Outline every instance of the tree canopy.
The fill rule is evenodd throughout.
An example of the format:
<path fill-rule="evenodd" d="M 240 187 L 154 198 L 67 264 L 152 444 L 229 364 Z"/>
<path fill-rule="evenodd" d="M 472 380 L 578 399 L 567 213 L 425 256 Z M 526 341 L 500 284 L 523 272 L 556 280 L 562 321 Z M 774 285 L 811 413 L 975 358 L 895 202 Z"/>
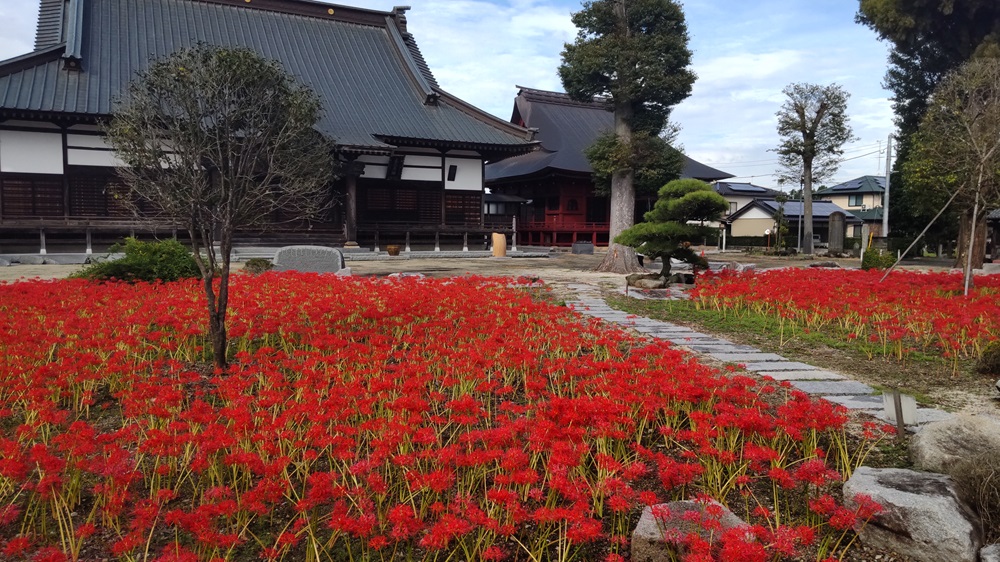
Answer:
<path fill-rule="evenodd" d="M 636 169 L 648 168 L 670 169 L 670 157 L 655 165 L 642 158 L 642 153 L 664 155 L 667 151 L 659 137 L 668 123 L 671 109 L 690 94 L 695 75 L 689 68 L 691 56 L 685 20 L 680 5 L 673 0 L 595 0 L 584 2 L 582 10 L 572 16 L 579 31 L 574 43 L 565 45 L 559 72 L 564 87 L 570 96 L 581 101 L 590 101 L 597 97 L 605 99 L 615 118 L 614 137 L 601 138 L 594 154 L 613 155 L 612 159 L 592 161 L 596 170 L 611 171 L 611 240 L 634 223 Z M 633 250 L 612 242 L 607 257 L 599 268 L 604 271 L 625 272 L 641 270 Z"/>
<path fill-rule="evenodd" d="M 803 189 L 803 251 L 807 254 L 812 254 L 812 189 L 813 181 L 829 177 L 837 170 L 843 150 L 842 146 L 853 138 L 847 114 L 847 101 L 849 94 L 836 84 L 825 86 L 797 83 L 786 87 L 783 91 L 787 99 L 778 112 L 778 133 L 781 138 L 777 151 L 781 168 L 779 175 L 787 181 L 793 177 L 796 181 L 801 173 Z"/>
<path fill-rule="evenodd" d="M 893 93 L 892 100 L 898 130 L 896 159 L 893 180 L 893 201 L 890 207 L 890 217 L 894 231 L 915 236 L 947 200 L 911 184 L 907 175 L 899 173 L 910 159 L 911 137 L 919 127 L 934 89 L 948 73 L 973 57 L 1000 56 L 1000 3 L 989 0 L 860 0 L 857 21 L 871 28 L 892 45 L 884 86 Z M 954 238 L 956 221 L 954 216 L 927 236 L 932 241 L 944 241 Z"/>
<path fill-rule="evenodd" d="M 216 364 L 222 368 L 226 362 L 225 320 L 228 300 L 228 283 L 234 230 L 249 227 L 265 228 L 279 209 L 295 219 L 313 217 L 329 203 L 333 166 L 332 144 L 313 128 L 320 115 L 320 103 L 316 95 L 285 72 L 277 62 L 266 60 L 251 50 L 200 45 L 156 61 L 128 86 L 107 128 L 108 139 L 125 165 L 118 172 L 135 196 L 136 207 L 148 218 L 162 218 L 187 229 L 204 283 Z M 213 283 L 217 270 L 222 276 L 217 294 Z"/>
<path fill-rule="evenodd" d="M 957 211 L 967 219 L 959 243 L 959 262 L 966 263 L 963 257 L 968 250 L 972 228 L 979 230 L 971 259 L 975 268 L 982 265 L 985 255 L 985 215 L 988 210 L 1000 205 L 1000 58 L 977 58 L 967 62 L 943 80 L 933 94 L 919 129 L 912 139 L 912 153 L 902 169 L 908 182 L 938 200 L 945 199 L 956 191 L 961 190 L 954 203 Z"/>
<path fill-rule="evenodd" d="M 697 179 L 682 179 L 669 182 L 660 189 L 653 209 L 645 214 L 644 221 L 625 230 L 616 238 L 616 242 L 634 248 L 646 256 L 662 259 L 662 276 L 668 275 L 671 268 L 671 258 L 702 266 L 703 259 L 695 253 L 691 246 L 717 230 L 704 224 L 719 219 L 729 210 L 729 203 L 708 184 Z"/>

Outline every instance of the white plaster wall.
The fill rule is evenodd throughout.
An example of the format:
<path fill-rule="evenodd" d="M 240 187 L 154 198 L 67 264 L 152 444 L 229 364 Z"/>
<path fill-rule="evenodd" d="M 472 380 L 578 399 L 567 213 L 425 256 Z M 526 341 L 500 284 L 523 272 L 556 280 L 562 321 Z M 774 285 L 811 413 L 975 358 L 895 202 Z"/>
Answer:
<path fill-rule="evenodd" d="M 478 159 L 460 158 L 445 158 L 445 176 L 446 180 L 445 185 L 445 190 L 464 190 L 483 191 L 483 186 L 482 161 Z M 452 166 L 456 166 L 457 170 L 454 181 L 447 181 L 448 173 Z"/>
<path fill-rule="evenodd" d="M 64 171 L 62 137 L 61 133 L 14 131 L 0 131 L 0 171 L 12 173 L 62 174 Z"/>

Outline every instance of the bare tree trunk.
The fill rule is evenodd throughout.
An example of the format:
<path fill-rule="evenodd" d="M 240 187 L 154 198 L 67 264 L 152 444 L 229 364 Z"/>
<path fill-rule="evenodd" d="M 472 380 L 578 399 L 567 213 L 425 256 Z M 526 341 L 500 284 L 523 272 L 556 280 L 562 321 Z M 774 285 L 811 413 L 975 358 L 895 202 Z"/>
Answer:
<path fill-rule="evenodd" d="M 802 250 L 804 254 L 809 255 L 813 254 L 814 250 L 813 245 L 813 212 L 812 189 L 813 178 L 812 175 L 812 159 L 803 159 L 803 190 L 802 195 L 803 199 L 801 220 L 803 225 L 802 244 Z"/>
<path fill-rule="evenodd" d="M 961 212 L 960 219 L 956 257 L 954 267 L 965 269 L 969 260 L 970 235 L 973 230 L 972 217 L 972 209 Z M 981 268 L 985 262 L 987 230 L 985 213 L 980 212 L 974 228 L 975 232 L 975 239 L 971 246 L 972 250 L 971 261 L 973 270 Z"/>
<path fill-rule="evenodd" d="M 597 271 L 616 273 L 644 272 L 646 270 L 640 266 L 634 249 L 614 242 L 615 237 L 634 224 L 635 204 L 634 169 L 630 166 L 618 169 L 612 174 L 609 244 L 608 251 L 602 263 L 598 266 Z M 632 107 L 627 103 L 617 103 L 615 107 L 615 131 L 619 141 L 626 145 L 631 145 L 632 133 L 630 121 L 632 115 Z"/>

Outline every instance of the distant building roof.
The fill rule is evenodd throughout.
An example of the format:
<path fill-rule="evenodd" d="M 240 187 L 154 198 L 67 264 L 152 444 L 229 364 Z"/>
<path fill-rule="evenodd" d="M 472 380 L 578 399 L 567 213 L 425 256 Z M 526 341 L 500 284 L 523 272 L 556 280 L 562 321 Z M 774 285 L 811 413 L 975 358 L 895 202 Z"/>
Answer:
<path fill-rule="evenodd" d="M 825 201 L 813 201 L 812 215 L 814 220 L 818 220 L 822 222 L 829 220 L 830 215 L 839 211 L 845 215 L 847 223 L 859 223 L 863 222 L 853 213 L 845 210 L 831 202 Z M 755 208 L 760 209 L 773 216 L 777 211 L 780 205 L 775 199 L 756 199 L 726 218 L 726 222 L 732 222 Z M 783 204 L 783 214 L 787 219 L 799 220 L 803 215 L 803 201 L 788 201 Z"/>
<path fill-rule="evenodd" d="M 994 221 L 1000 221 L 1000 209 L 998 209 L 991 211 L 987 216 L 987 220 Z"/>
<path fill-rule="evenodd" d="M 585 174 L 593 172 L 583 151 L 601 134 L 613 129 L 614 115 L 603 100 L 597 99 L 591 102 L 580 102 L 572 99 L 567 94 L 519 87 L 511 119 L 512 123 L 538 130 L 536 139 L 541 142 L 542 150 L 488 165 L 486 171 L 487 181 L 518 177 L 528 177 L 548 170 Z M 685 156 L 681 177 L 710 181 L 732 177 L 732 175 L 710 167 Z"/>
<path fill-rule="evenodd" d="M 876 208 L 859 211 L 850 211 L 853 215 L 865 222 L 881 222 L 883 217 L 883 207 L 876 207 Z"/>
<path fill-rule="evenodd" d="M 35 52 L 0 63 L 0 117 L 75 118 L 86 121 L 111 115 L 114 100 L 149 62 L 198 43 L 249 48 L 267 58 L 278 60 L 287 71 L 319 94 L 324 111 L 317 128 L 341 146 L 371 151 L 390 150 L 394 145 L 423 143 L 511 154 L 524 153 L 532 148 L 529 131 L 487 114 L 440 89 L 407 28 L 404 7 L 385 12 L 302 0 L 125 0 L 42 0 Z"/>
<path fill-rule="evenodd" d="M 885 189 L 885 178 L 881 176 L 866 175 L 837 185 L 819 190 L 815 194 L 819 196 L 852 195 L 870 193 L 884 193 Z"/>
<path fill-rule="evenodd" d="M 747 196 L 757 198 L 775 198 L 782 192 L 748 183 L 718 181 L 713 184 L 714 191 L 723 196 Z"/>

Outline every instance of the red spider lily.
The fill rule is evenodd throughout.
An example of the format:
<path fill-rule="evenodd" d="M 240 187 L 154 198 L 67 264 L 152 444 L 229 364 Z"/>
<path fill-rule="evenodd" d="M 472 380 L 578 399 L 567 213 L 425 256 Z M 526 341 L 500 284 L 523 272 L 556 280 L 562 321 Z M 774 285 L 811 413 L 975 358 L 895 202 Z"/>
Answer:
<path fill-rule="evenodd" d="M 150 285 L 93 284 L 77 280 L 0 284 L 0 330 L 6 347 L 0 366 L 0 536 L 6 557 L 69 556 L 83 544 L 98 557 L 209 560 L 241 557 L 333 560 L 346 551 L 361 560 L 405 551 L 417 558 L 462 552 L 462 558 L 493 560 L 594 555 L 614 560 L 627 545 L 630 522 L 641 507 L 713 490 L 725 501 L 723 481 L 747 490 L 774 470 L 791 494 L 835 483 L 838 452 L 825 460 L 814 436 L 841 430 L 846 418 L 838 407 L 737 374 L 713 370 L 666 343 L 644 341 L 539 300 L 503 279 L 418 280 L 336 279 L 310 274 L 269 274 L 234 278 L 231 307 L 233 360 L 226 374 L 203 368 L 209 361 L 197 281 Z M 763 509 L 746 515 L 771 535 L 723 535 L 705 548 L 693 540 L 690 556 L 781 554 L 807 542 L 774 522 L 777 514 Z M 40 531 L 60 526 L 70 531 L 61 538 Z M 4 535 L 24 526 L 24 537 Z M 827 522 L 840 507 L 822 513 Z M 867 509 L 850 512 L 863 520 Z"/>

